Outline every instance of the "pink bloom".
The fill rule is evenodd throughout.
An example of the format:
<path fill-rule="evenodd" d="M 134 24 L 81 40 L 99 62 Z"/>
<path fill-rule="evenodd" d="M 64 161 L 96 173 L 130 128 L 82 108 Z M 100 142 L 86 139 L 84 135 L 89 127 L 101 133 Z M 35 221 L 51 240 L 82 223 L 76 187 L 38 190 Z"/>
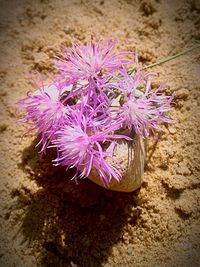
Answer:
<path fill-rule="evenodd" d="M 121 67 L 131 63 L 133 63 L 129 60 L 123 58 L 131 52 L 114 52 L 116 41 L 112 43 L 108 37 L 104 42 L 99 41 L 95 43 L 92 36 L 91 38 L 91 42 L 81 46 L 75 43 L 71 49 L 65 48 L 65 53 L 61 53 L 61 57 L 57 62 L 56 60 L 56 65 L 60 73 L 57 77 L 57 81 L 65 86 L 67 86 L 71 84 L 75 85 L 72 91 L 70 96 L 76 96 L 81 92 L 86 95 L 89 89 L 91 94 L 93 89 L 93 93 L 99 95 L 104 99 L 108 98 L 106 96 L 110 74 L 108 73 L 118 71 Z"/>
<path fill-rule="evenodd" d="M 118 79 L 118 89 L 122 92 L 124 97 L 122 106 L 118 108 L 113 109 L 119 119 L 118 120 L 122 122 L 123 126 L 133 130 L 139 135 L 144 137 L 148 137 L 152 131 L 154 133 L 154 129 L 158 128 L 158 123 L 163 122 L 171 123 L 175 122 L 167 116 L 167 112 L 171 110 L 170 106 L 173 96 L 167 96 L 160 94 L 163 89 L 161 85 L 157 90 L 150 92 L 151 84 L 150 80 L 146 80 L 141 76 L 141 72 L 138 70 L 134 76 L 128 75 L 124 69 L 123 72 L 124 76 L 123 79 Z M 144 87 L 145 92 L 141 92 L 138 88 L 139 86 Z"/>
<path fill-rule="evenodd" d="M 131 140 L 128 137 L 120 135 L 114 135 L 113 132 L 117 126 L 115 125 L 106 126 L 97 121 L 93 120 L 93 116 L 84 116 L 82 112 L 71 110 L 70 115 L 69 124 L 64 126 L 61 130 L 58 130 L 56 138 L 53 142 L 53 146 L 57 148 L 59 155 L 55 161 L 59 166 L 59 164 L 64 165 L 70 168 L 76 167 L 77 171 L 77 174 L 80 173 L 79 178 L 90 176 L 89 175 L 93 166 L 97 170 L 101 179 L 105 186 L 108 186 L 109 182 L 111 181 L 112 177 L 118 181 L 121 179 L 121 175 L 118 169 L 114 166 L 106 161 L 107 158 L 112 158 L 114 146 L 111 151 L 107 150 L 110 144 L 115 144 L 114 140 L 120 139 L 124 139 Z M 120 169 L 121 166 L 116 162 Z"/>
<path fill-rule="evenodd" d="M 54 136 L 56 131 L 62 127 L 66 123 L 67 117 L 67 107 L 60 101 L 61 91 L 55 84 L 49 87 L 39 87 L 35 93 L 31 93 L 29 92 L 27 97 L 21 100 L 17 103 L 20 108 L 26 108 L 26 114 L 22 120 L 22 121 L 32 125 L 33 126 L 28 132 L 33 131 L 31 130 L 36 130 L 37 134 L 42 134 L 39 144 L 42 143 L 42 147 L 41 152 L 45 152 L 48 145 Z"/>
<path fill-rule="evenodd" d="M 70 49 L 65 48 L 65 53 L 60 53 L 63 59 L 59 58 L 59 61 L 56 62 L 57 67 L 62 73 L 61 78 L 72 80 L 70 81 L 80 80 L 99 79 L 105 72 L 112 71 L 118 71 L 121 67 L 123 65 L 130 63 L 130 61 L 126 59 L 120 58 L 125 55 L 130 54 L 130 52 L 117 52 L 119 53 L 113 51 L 116 43 L 116 41 L 112 43 L 108 37 L 104 43 L 100 41 L 97 43 L 94 42 L 93 37 L 91 37 L 91 42 L 81 46 L 77 44 L 73 44 L 73 47 Z"/>
<path fill-rule="evenodd" d="M 134 63 L 125 58 L 130 52 L 122 52 L 118 53 L 114 51 L 116 42 L 111 42 L 108 37 L 104 42 L 99 41 L 95 43 L 91 36 L 91 42 L 81 46 L 76 44 L 70 49 L 65 48 L 65 53 L 61 53 L 61 57 L 56 62 L 56 66 L 59 72 L 52 86 L 47 87 L 36 84 L 37 90 L 35 93 L 28 93 L 27 97 L 18 102 L 18 106 L 26 110 L 26 114 L 22 120 L 32 126 L 29 131 L 35 130 L 37 135 L 42 135 L 39 144 L 42 144 L 41 152 L 45 152 L 47 147 L 55 147 L 57 150 L 57 158 L 53 161 L 57 165 L 63 165 L 69 168 L 76 168 L 77 172 L 75 176 L 81 178 L 89 176 L 92 169 L 96 169 L 104 185 L 108 186 L 112 178 L 118 181 L 121 179 L 121 170 L 124 171 L 119 163 L 113 157 L 118 138 L 119 140 L 132 140 L 127 135 L 117 135 L 116 132 L 123 132 L 127 134 L 133 131 L 138 135 L 142 137 L 148 137 L 158 126 L 162 122 L 171 123 L 174 121 L 169 118 L 167 114 L 171 109 L 170 105 L 174 96 L 167 96 L 163 94 L 163 85 L 155 90 L 151 90 L 151 82 L 148 78 L 150 73 L 143 76 L 139 69 L 134 75 L 129 75 L 126 70 L 127 64 Z"/>

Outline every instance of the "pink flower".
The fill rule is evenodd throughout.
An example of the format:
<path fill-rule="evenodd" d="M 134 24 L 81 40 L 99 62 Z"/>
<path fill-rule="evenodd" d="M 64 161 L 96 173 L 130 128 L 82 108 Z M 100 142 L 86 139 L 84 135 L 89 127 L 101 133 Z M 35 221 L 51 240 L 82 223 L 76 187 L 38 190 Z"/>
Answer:
<path fill-rule="evenodd" d="M 130 138 L 122 135 L 117 135 L 113 134 L 115 128 L 118 128 L 118 125 L 110 125 L 109 127 L 102 124 L 96 119 L 96 123 L 93 117 L 94 113 L 90 116 L 86 116 L 81 112 L 70 109 L 70 115 L 69 124 L 64 126 L 62 129 L 57 131 L 56 139 L 53 142 L 53 147 L 57 147 L 59 155 L 55 161 L 57 165 L 61 164 L 70 168 L 76 167 L 77 171 L 77 176 L 78 172 L 80 178 L 89 176 L 89 175 L 93 166 L 97 170 L 101 179 L 105 186 L 109 186 L 108 185 L 112 178 L 116 179 L 118 182 L 121 178 L 121 174 L 119 170 L 113 165 L 107 162 L 107 158 L 112 158 L 115 144 L 114 140 L 121 139 L 131 140 Z M 107 148 L 111 145 L 109 144 L 114 144 L 111 151 Z M 116 161 L 115 163 L 121 168 L 121 167 Z"/>
<path fill-rule="evenodd" d="M 142 76 L 140 71 L 138 70 L 134 76 L 129 75 L 124 69 L 122 72 L 124 76 L 122 79 L 117 78 L 118 84 L 118 89 L 122 92 L 123 96 L 123 104 L 118 108 L 114 108 L 115 116 L 119 118 L 118 120 L 122 122 L 123 127 L 133 130 L 139 135 L 143 137 L 147 137 L 154 132 L 154 129 L 159 128 L 158 124 L 161 122 L 173 123 L 174 121 L 167 116 L 167 112 L 172 109 L 170 105 L 173 99 L 173 96 L 167 96 L 160 94 L 163 90 L 163 86 L 161 86 L 157 89 L 151 92 L 150 93 L 151 85 L 150 80 L 145 80 Z M 143 87 L 144 91 L 143 92 L 138 89 L 139 87 Z"/>
<path fill-rule="evenodd" d="M 61 53 L 61 57 L 56 62 L 56 66 L 59 71 L 59 73 L 52 85 L 47 87 L 36 84 L 37 90 L 35 93 L 28 93 L 27 97 L 18 102 L 18 106 L 26 110 L 26 114 L 22 121 L 32 125 L 30 131 L 35 130 L 37 135 L 42 135 L 39 144 L 42 144 L 41 152 L 45 152 L 47 148 L 53 147 L 57 149 L 57 157 L 54 161 L 55 164 L 77 169 L 76 177 L 84 178 L 90 175 L 92 169 L 96 169 L 104 185 L 108 186 L 112 178 L 118 181 L 120 181 L 123 170 L 120 164 L 116 161 L 114 156 L 115 148 L 118 144 L 117 140 L 132 140 L 128 136 L 115 134 L 119 132 L 128 134 L 133 131 L 137 135 L 146 138 L 158 128 L 160 123 L 164 122 L 169 123 L 174 122 L 168 116 L 173 96 L 167 96 L 163 94 L 164 87 L 162 86 L 155 90 L 151 90 L 151 80 L 148 78 L 150 74 L 144 75 L 138 69 L 133 76 L 127 73 L 127 64 L 134 63 L 125 58 L 130 52 L 122 52 L 118 53 L 114 51 L 116 42 L 111 42 L 108 37 L 104 42 L 99 41 L 95 43 L 91 36 L 91 42 L 81 46 L 81 45 L 74 44 L 71 49 L 65 48 L 65 53 Z"/>
<path fill-rule="evenodd" d="M 125 55 L 130 54 L 130 52 L 117 52 L 119 53 L 113 51 L 117 41 L 111 42 L 109 38 L 107 38 L 104 43 L 100 41 L 97 43 L 94 42 L 93 37 L 91 37 L 91 42 L 81 46 L 77 44 L 73 44 L 73 47 L 70 49 L 65 48 L 65 53 L 60 53 L 63 59 L 59 58 L 59 61 L 56 62 L 57 67 L 61 72 L 61 78 L 68 79 L 73 82 L 76 80 L 82 80 L 99 79 L 105 72 L 112 71 L 118 71 L 121 67 L 123 65 L 130 63 L 130 61 L 126 59 L 120 58 Z"/>
<path fill-rule="evenodd" d="M 123 57 L 127 55 L 132 53 L 128 52 L 113 52 L 117 41 L 111 42 L 109 38 L 107 38 L 104 43 L 100 41 L 95 43 L 92 36 L 91 38 L 91 42 L 81 46 L 77 44 L 73 44 L 73 47 L 70 49 L 65 48 L 65 53 L 61 53 L 62 58 L 58 58 L 58 61 L 55 62 L 58 69 L 60 73 L 57 77 L 57 81 L 65 86 L 67 86 L 71 84 L 75 85 L 71 92 L 70 96 L 74 97 L 75 96 L 81 94 L 79 93 L 86 94 L 92 88 L 93 94 L 96 94 L 103 98 L 108 100 L 107 93 L 110 74 L 109 72 L 114 72 L 118 71 L 122 67 L 133 62 Z"/>
<path fill-rule="evenodd" d="M 37 134 L 42 134 L 39 144 L 42 143 L 42 147 L 41 152 L 45 152 L 48 145 L 54 136 L 56 131 L 62 127 L 66 122 L 68 114 L 67 109 L 60 100 L 61 95 L 61 91 L 59 87 L 54 85 L 47 87 L 39 87 L 35 93 L 31 93 L 29 92 L 27 97 L 21 100 L 17 103 L 20 108 L 25 108 L 26 114 L 22 120 L 22 121 L 32 125 L 32 128 L 28 132 L 33 131 L 31 130 L 36 130 Z"/>

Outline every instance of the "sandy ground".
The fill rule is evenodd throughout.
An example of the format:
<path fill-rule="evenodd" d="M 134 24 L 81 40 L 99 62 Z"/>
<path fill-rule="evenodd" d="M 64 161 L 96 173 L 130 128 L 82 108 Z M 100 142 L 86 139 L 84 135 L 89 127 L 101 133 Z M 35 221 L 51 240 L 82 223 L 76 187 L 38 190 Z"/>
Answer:
<path fill-rule="evenodd" d="M 66 174 L 65 169 L 52 167 L 50 161 L 53 155 L 40 159 L 35 148 L 36 140 L 31 136 L 21 141 L 21 137 L 28 127 L 16 122 L 15 102 L 25 96 L 26 92 L 32 88 L 27 72 L 38 70 L 49 77 L 53 71 L 51 60 L 62 45 L 70 46 L 70 38 L 84 42 L 92 32 L 105 36 L 119 37 L 119 49 L 139 50 L 140 61 L 145 64 L 152 63 L 159 59 L 178 52 L 192 45 L 194 39 L 200 39 L 200 1 L 164 0 L 151 1 L 123 0 L 35 0 L 0 0 L 0 45 L 0 98 L 1 104 L 0 137 L 0 191 L 1 195 L 0 208 L 0 267 L 25 267 L 46 266 L 50 267 L 71 266 L 148 266 L 171 267 L 176 266 L 193 267 L 200 266 L 200 158 L 199 143 L 200 126 L 199 122 L 200 110 L 200 51 L 196 50 L 185 56 L 155 68 L 159 75 L 157 80 L 169 82 L 168 93 L 176 92 L 173 116 L 177 121 L 176 125 L 164 126 L 158 142 L 150 139 L 144 185 L 136 192 L 127 194 L 106 191 L 87 180 L 81 181 L 78 186 L 69 181 L 71 174 Z"/>

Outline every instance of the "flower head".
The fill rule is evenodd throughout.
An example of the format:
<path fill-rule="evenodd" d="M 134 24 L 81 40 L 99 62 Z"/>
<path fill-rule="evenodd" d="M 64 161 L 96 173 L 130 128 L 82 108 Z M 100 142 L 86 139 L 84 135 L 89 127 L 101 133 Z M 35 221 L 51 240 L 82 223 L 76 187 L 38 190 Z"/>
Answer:
<path fill-rule="evenodd" d="M 71 84 L 75 85 L 71 92 L 71 96 L 75 97 L 81 93 L 90 97 L 93 93 L 95 98 L 97 94 L 98 95 L 105 100 L 106 98 L 108 102 L 107 92 L 109 85 L 110 72 L 114 72 L 118 71 L 121 67 L 133 62 L 123 57 L 132 53 L 128 52 L 115 52 L 114 49 L 117 41 L 112 42 L 108 37 L 104 42 L 101 41 L 95 42 L 91 36 L 91 42 L 84 45 L 73 44 L 72 48 L 70 49 L 65 48 L 65 52 L 61 53 L 61 57 L 55 62 L 60 74 L 57 75 L 57 81 L 65 86 L 67 86 Z M 89 90 L 90 95 L 88 93 Z"/>
<path fill-rule="evenodd" d="M 81 113 L 77 111 L 72 109 L 70 112 L 70 117 L 68 125 L 65 125 L 62 129 L 57 131 L 57 135 L 55 140 L 53 142 L 53 146 L 57 148 L 59 155 L 55 161 L 59 166 L 59 164 L 67 166 L 70 168 L 76 167 L 78 173 L 80 173 L 79 177 L 86 177 L 90 174 L 92 167 L 97 170 L 101 179 L 105 186 L 107 186 L 112 178 L 116 179 L 118 182 L 121 178 L 121 174 L 117 168 L 106 160 L 108 157 L 112 158 L 114 146 L 109 152 L 108 147 L 112 144 L 114 144 L 114 140 L 124 138 L 130 140 L 130 138 L 123 136 L 113 134 L 114 130 L 119 126 L 114 125 L 106 126 L 100 123 L 95 123 L 91 116 L 86 116 Z"/>
<path fill-rule="evenodd" d="M 72 49 L 65 49 L 65 53 L 60 53 L 63 59 L 59 58 L 59 61 L 56 62 L 57 68 L 62 72 L 60 77 L 70 81 L 87 80 L 94 79 L 98 79 L 102 77 L 102 75 L 109 71 L 117 71 L 124 65 L 130 63 L 130 61 L 121 57 L 125 55 L 130 54 L 130 52 L 117 52 L 119 53 L 113 51 L 117 41 L 113 42 L 112 43 L 108 37 L 104 43 L 100 41 L 97 43 L 94 42 L 93 37 L 91 37 L 91 42 L 81 46 L 77 44 L 73 44 Z"/>
<path fill-rule="evenodd" d="M 20 108 L 25 108 L 26 114 L 22 120 L 22 121 L 32 125 L 33 127 L 28 131 L 36 130 L 37 134 L 43 134 L 39 143 L 43 144 L 41 152 L 45 152 L 48 145 L 54 136 L 56 131 L 62 127 L 66 123 L 67 117 L 67 107 L 60 101 L 61 91 L 59 87 L 55 85 L 52 85 L 48 87 L 39 87 L 35 93 L 28 93 L 27 97 L 21 100 L 17 103 Z"/>
<path fill-rule="evenodd" d="M 116 110 L 115 108 L 114 110 L 122 123 L 124 127 L 134 130 L 138 135 L 143 137 L 147 137 L 157 128 L 159 123 L 162 122 L 172 123 L 173 121 L 167 116 L 167 112 L 171 110 L 170 105 L 174 96 L 167 96 L 160 94 L 163 89 L 163 86 L 161 86 L 157 89 L 151 92 L 150 91 L 151 86 L 151 82 L 148 78 L 147 82 L 142 76 L 140 71 L 138 70 L 134 77 L 128 75 L 126 71 L 123 71 L 124 76 L 123 79 L 118 79 L 118 89 L 122 92 L 123 96 L 123 102 L 121 106 Z M 139 86 L 144 89 L 142 92 L 138 88 Z"/>

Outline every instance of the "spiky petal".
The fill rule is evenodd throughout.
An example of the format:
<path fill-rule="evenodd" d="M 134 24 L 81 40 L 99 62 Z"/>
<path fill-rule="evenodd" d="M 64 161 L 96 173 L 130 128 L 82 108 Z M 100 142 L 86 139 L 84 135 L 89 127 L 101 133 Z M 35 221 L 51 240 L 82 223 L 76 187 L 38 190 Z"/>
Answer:
<path fill-rule="evenodd" d="M 102 75 L 109 71 L 118 71 L 121 67 L 123 65 L 130 63 L 130 61 L 121 57 L 125 55 L 130 54 L 130 52 L 117 52 L 119 53 L 113 51 L 117 41 L 111 42 L 108 37 L 105 42 L 98 41 L 100 42 L 96 43 L 91 36 L 91 42 L 84 45 L 73 44 L 73 47 L 70 49 L 65 48 L 65 53 L 60 53 L 63 59 L 59 58 L 59 61 L 56 62 L 57 68 L 62 72 L 61 77 L 66 79 L 73 80 L 80 80 L 99 79 Z"/>
<path fill-rule="evenodd" d="M 73 44 L 72 49 L 65 48 L 65 53 L 60 53 L 61 55 L 55 63 L 60 73 L 57 76 L 57 80 L 65 86 L 72 84 L 77 84 L 76 88 L 71 92 L 71 96 L 76 96 L 81 92 L 87 94 L 88 88 L 90 89 L 93 88 L 93 92 L 99 94 L 101 98 L 106 98 L 106 93 L 105 87 L 106 83 L 108 83 L 110 75 L 109 72 L 114 72 L 118 71 L 121 67 L 134 62 L 125 58 L 126 55 L 131 54 L 130 52 L 115 52 L 114 49 L 117 41 L 112 42 L 108 37 L 104 42 L 101 41 L 95 42 L 91 36 L 91 42 L 84 45 Z M 86 84 L 82 85 L 82 81 L 87 81 Z M 77 90 L 78 87 L 81 90 Z"/>
<path fill-rule="evenodd" d="M 66 123 L 67 117 L 67 107 L 63 105 L 63 104 L 60 100 L 61 92 L 60 88 L 54 85 L 47 87 L 39 87 L 37 91 L 33 93 L 29 92 L 27 95 L 27 97 L 21 100 L 17 103 L 20 108 L 24 108 L 26 110 L 26 114 L 21 121 L 32 125 L 32 128 L 28 132 L 35 130 L 37 135 L 42 134 L 39 144 L 42 143 L 42 147 L 41 152 L 44 153 L 49 143 L 55 135 L 55 132 L 59 130 Z"/>
<path fill-rule="evenodd" d="M 173 95 L 169 96 L 163 95 L 163 91 L 164 87 L 162 86 L 155 90 L 150 91 L 151 87 L 151 83 L 150 79 L 146 80 L 142 77 L 140 70 L 138 70 L 134 76 L 129 75 L 124 69 L 123 72 L 123 79 L 118 79 L 118 89 L 122 92 L 123 96 L 123 104 L 118 109 L 114 109 L 115 112 L 117 112 L 117 116 L 122 123 L 123 126 L 135 131 L 137 135 L 144 137 L 148 137 L 158 126 L 160 122 L 174 123 L 174 121 L 168 117 L 167 113 L 172 109 L 170 105 L 173 99 Z M 144 88 L 143 92 L 139 90 L 139 86 Z"/>
<path fill-rule="evenodd" d="M 112 135 L 114 129 L 118 126 L 114 125 L 107 126 L 103 125 L 104 129 L 100 130 L 100 123 L 96 126 L 91 117 L 84 116 L 83 113 L 74 110 L 70 110 L 70 120 L 69 124 L 64 126 L 61 130 L 57 131 L 57 137 L 53 142 L 53 146 L 57 148 L 59 153 L 58 157 L 55 161 L 57 165 L 61 164 L 70 168 L 76 167 L 78 173 L 80 173 L 79 177 L 86 177 L 90 174 L 92 167 L 97 170 L 101 179 L 105 186 L 107 186 L 112 178 L 116 179 L 118 182 L 121 178 L 121 172 L 113 165 L 107 162 L 108 157 L 112 158 L 113 151 L 108 151 L 108 147 L 109 147 L 111 143 L 114 144 L 114 140 L 119 139 L 124 139 L 130 140 L 130 138 L 121 135 Z"/>

